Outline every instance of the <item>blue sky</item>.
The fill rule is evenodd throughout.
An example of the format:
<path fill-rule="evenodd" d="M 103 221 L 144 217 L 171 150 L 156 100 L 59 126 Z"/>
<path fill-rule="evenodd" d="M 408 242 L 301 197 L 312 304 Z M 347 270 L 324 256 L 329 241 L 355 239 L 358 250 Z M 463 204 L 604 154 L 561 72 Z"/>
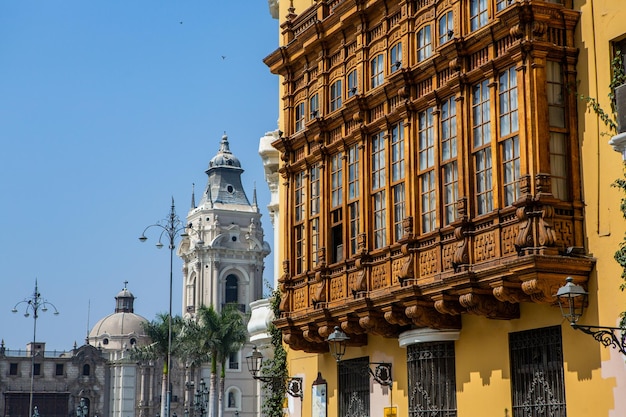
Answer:
<path fill-rule="evenodd" d="M 1 0 L 0 5 L 0 336 L 8 349 L 23 349 L 33 336 L 33 320 L 10 312 L 15 304 L 31 295 L 37 278 L 42 296 L 56 306 L 61 315 L 42 314 L 37 322 L 37 338 L 50 350 L 71 349 L 75 341 L 81 346 L 90 326 L 115 309 L 114 297 L 128 280 L 128 288 L 136 295 L 135 312 L 151 320 L 168 307 L 169 255 L 167 248 L 158 251 L 154 246 L 156 237 L 142 245 L 137 239 L 145 227 L 167 216 L 173 196 L 179 216 L 184 219 L 190 207 L 192 182 L 200 194 L 205 187 L 207 162 L 217 152 L 222 134 L 227 132 L 232 152 L 240 159 L 245 170 L 242 177 L 249 199 L 256 183 L 266 242 L 273 243 L 272 227 L 266 210 L 269 196 L 258 151 L 258 139 L 278 126 L 278 80 L 262 62 L 278 45 L 278 22 L 270 17 L 267 1 L 155 0 L 63 0 L 53 1 Z M 181 313 L 181 262 L 174 259 L 174 313 Z M 266 258 L 265 280 L 272 282 L 272 254 Z"/>

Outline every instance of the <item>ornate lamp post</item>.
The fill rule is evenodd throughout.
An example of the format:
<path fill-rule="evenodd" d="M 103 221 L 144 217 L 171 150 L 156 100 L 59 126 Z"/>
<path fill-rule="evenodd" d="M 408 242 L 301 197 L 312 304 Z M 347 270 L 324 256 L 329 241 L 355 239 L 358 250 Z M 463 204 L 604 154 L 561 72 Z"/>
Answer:
<path fill-rule="evenodd" d="M 34 379 L 36 334 L 37 324 L 37 320 L 39 316 L 39 312 L 46 312 L 50 306 L 54 309 L 54 315 L 60 314 L 54 305 L 41 297 L 41 295 L 38 290 L 38 284 L 36 279 L 35 284 L 35 288 L 32 295 L 17 303 L 12 310 L 13 314 L 18 312 L 18 306 L 25 305 L 24 313 L 24 317 L 29 317 L 32 312 L 33 320 L 33 336 L 31 348 L 31 375 L 29 401 L 29 415 L 32 411 L 34 417 L 38 417 L 39 414 L 37 406 L 33 407 Z"/>
<path fill-rule="evenodd" d="M 88 407 L 86 404 L 85 398 L 80 398 L 80 400 L 79 404 L 76 408 L 76 416 L 79 417 L 87 417 L 88 415 Z"/>
<path fill-rule="evenodd" d="M 578 321 L 583 314 L 587 303 L 589 294 L 579 285 L 575 284 L 572 277 L 567 277 L 565 285 L 560 287 L 556 295 L 561 311 L 563 317 L 570 322 L 571 327 L 591 336 L 605 347 L 611 347 L 616 349 L 626 356 L 626 329 L 621 327 L 601 326 L 595 326 L 578 324 Z"/>
<path fill-rule="evenodd" d="M 199 387 L 196 391 L 194 398 L 194 403 L 193 403 L 195 410 L 199 412 L 201 417 L 205 417 L 206 411 L 207 411 L 209 390 L 203 378 L 200 381 Z"/>
<path fill-rule="evenodd" d="M 265 383 L 277 381 L 280 382 L 281 378 L 274 376 L 265 376 L 261 374 L 264 357 L 262 353 L 258 351 L 257 347 L 253 345 L 253 351 L 246 358 L 248 369 L 254 380 L 255 379 Z M 288 377 L 286 381 L 286 391 L 290 396 L 302 398 L 303 397 L 302 378 L 298 377 Z"/>
<path fill-rule="evenodd" d="M 391 363 L 381 362 L 371 362 L 367 364 L 367 369 L 356 368 L 354 371 L 368 373 L 373 377 L 375 381 L 382 385 L 391 387 L 393 384 L 393 380 L 391 374 Z M 338 363 L 339 363 L 345 354 L 347 344 L 350 339 L 350 337 L 343 332 L 340 327 L 335 326 L 333 333 L 330 334 L 326 340 L 328 342 L 330 351 Z M 372 370 L 371 366 L 375 366 L 374 370 Z"/>
<path fill-rule="evenodd" d="M 155 227 L 161 230 L 159 238 L 156 246 L 159 250 L 164 246 L 161 240 L 165 237 L 168 242 L 170 253 L 169 284 L 169 301 L 168 324 L 168 340 L 166 365 L 167 369 L 166 380 L 166 401 L 162 402 L 161 411 L 161 416 L 166 417 L 170 417 L 171 393 L 170 376 L 172 340 L 172 298 L 173 276 L 173 260 L 175 245 L 175 241 L 177 237 L 188 237 L 186 232 L 187 226 L 181 222 L 175 211 L 175 206 L 173 196 L 172 200 L 170 212 L 166 218 L 154 224 L 147 226 L 139 238 L 140 242 L 145 242 L 148 238 L 144 235 L 148 229 Z M 201 239 L 198 244 L 202 245 L 204 243 Z"/>

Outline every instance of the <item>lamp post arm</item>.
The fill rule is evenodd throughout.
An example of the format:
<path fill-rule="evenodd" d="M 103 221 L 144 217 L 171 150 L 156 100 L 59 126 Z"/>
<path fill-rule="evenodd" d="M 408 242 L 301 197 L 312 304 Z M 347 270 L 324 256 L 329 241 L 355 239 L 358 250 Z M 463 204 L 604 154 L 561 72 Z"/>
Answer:
<path fill-rule="evenodd" d="M 579 330 L 586 334 L 590 335 L 597 341 L 606 347 L 611 347 L 619 350 L 622 354 L 626 355 L 626 329 L 618 327 L 594 326 L 582 325 L 575 323 L 571 323 L 572 328 Z"/>

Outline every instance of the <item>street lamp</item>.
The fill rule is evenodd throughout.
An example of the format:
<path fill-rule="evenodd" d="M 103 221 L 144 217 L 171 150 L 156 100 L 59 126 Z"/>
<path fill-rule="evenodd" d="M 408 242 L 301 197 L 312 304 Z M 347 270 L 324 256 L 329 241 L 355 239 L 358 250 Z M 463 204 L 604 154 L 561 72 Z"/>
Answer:
<path fill-rule="evenodd" d="M 44 313 L 48 311 L 48 307 L 52 307 L 54 310 L 54 315 L 60 314 L 53 304 L 42 298 L 38 290 L 38 284 L 36 279 L 35 284 L 35 288 L 32 295 L 17 303 L 12 310 L 13 314 L 18 312 L 18 306 L 25 304 L 24 317 L 29 317 L 32 312 L 33 318 L 33 339 L 31 347 L 31 376 L 29 402 L 29 413 L 33 412 L 33 416 L 38 417 L 39 414 L 37 406 L 33 407 L 34 378 L 35 358 L 36 333 L 37 325 L 37 321 L 40 311 Z"/>
<path fill-rule="evenodd" d="M 196 391 L 194 397 L 194 401 L 193 405 L 195 410 L 200 412 L 200 417 L 204 417 L 207 411 L 209 390 L 203 378 L 200 381 L 199 387 Z"/>
<path fill-rule="evenodd" d="M 85 398 L 80 398 L 80 400 L 79 404 L 76 408 L 76 416 L 79 417 L 87 417 L 88 415 L 88 407 L 86 404 Z"/>
<path fill-rule="evenodd" d="M 253 346 L 251 354 L 246 357 L 246 361 L 248 369 L 253 378 L 254 379 L 266 383 L 280 380 L 282 378 L 275 376 L 263 376 L 260 374 L 264 357 L 260 351 L 258 351 L 256 346 Z M 286 392 L 293 397 L 303 397 L 302 378 L 298 377 L 289 377 L 286 382 Z"/>
<path fill-rule="evenodd" d="M 175 245 L 175 241 L 178 236 L 183 237 L 189 236 L 186 232 L 187 226 L 181 222 L 175 211 L 174 199 L 172 196 L 172 200 L 170 212 L 166 218 L 154 224 L 147 226 L 139 238 L 140 242 L 145 242 L 148 238 L 144 235 L 148 229 L 155 227 L 161 229 L 161 232 L 156 246 L 159 250 L 164 246 L 161 240 L 167 237 L 170 253 L 169 286 L 169 302 L 168 325 L 168 340 L 166 366 L 167 370 L 166 379 L 167 389 L 165 402 L 162 402 L 161 409 L 161 416 L 166 417 L 170 417 L 171 391 L 170 378 L 172 334 L 172 297 L 173 275 L 173 260 Z M 204 243 L 201 239 L 198 244 L 202 245 Z"/>
<path fill-rule="evenodd" d="M 393 381 L 391 374 L 391 363 L 379 362 L 371 362 L 367 364 L 367 370 L 361 369 L 360 365 L 359 368 L 354 370 L 358 371 L 369 372 L 376 382 L 384 386 L 392 387 Z M 339 326 L 335 326 L 334 331 L 330 334 L 326 340 L 329 344 L 330 352 L 339 363 L 344 355 L 345 355 L 347 343 L 350 338 L 346 333 L 341 330 Z M 374 370 L 372 370 L 371 366 L 375 366 Z M 346 362 L 346 366 L 349 366 Z"/>
<path fill-rule="evenodd" d="M 556 294 L 561 311 L 563 317 L 570 322 L 571 327 L 591 336 L 605 347 L 612 347 L 618 349 L 622 354 L 626 355 L 626 329 L 619 327 L 581 325 L 577 323 L 583 313 L 588 300 L 588 293 L 581 286 L 574 283 L 572 277 L 567 277 L 565 285 L 559 288 Z"/>

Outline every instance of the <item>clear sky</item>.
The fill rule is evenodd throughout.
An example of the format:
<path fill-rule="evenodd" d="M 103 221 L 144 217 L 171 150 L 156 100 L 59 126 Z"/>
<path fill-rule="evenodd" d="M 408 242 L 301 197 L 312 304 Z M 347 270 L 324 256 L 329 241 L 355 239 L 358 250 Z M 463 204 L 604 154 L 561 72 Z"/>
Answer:
<path fill-rule="evenodd" d="M 167 312 L 169 295 L 169 250 L 156 248 L 156 230 L 145 244 L 137 240 L 145 227 L 167 217 L 173 196 L 179 216 L 184 219 L 190 207 L 192 183 L 196 184 L 197 202 L 205 186 L 208 162 L 217 152 L 222 135 L 228 133 L 231 151 L 242 161 L 244 186 L 250 200 L 256 183 L 266 242 L 273 243 L 272 227 L 267 212 L 269 195 L 258 150 L 259 137 L 278 127 L 278 80 L 261 61 L 278 47 L 278 21 L 271 18 L 266 0 L 223 1 L 207 0 L 1 0 L 0 9 L 0 336 L 8 349 L 23 349 L 33 338 L 33 319 L 10 313 L 16 303 L 32 295 L 36 278 L 43 298 L 53 303 L 61 314 L 42 313 L 37 321 L 37 341 L 46 342 L 46 350 L 66 350 L 84 343 L 88 328 L 115 310 L 115 296 L 128 280 L 128 288 L 136 297 L 135 312 L 152 321 L 158 312 Z M 181 261 L 174 258 L 174 313 L 181 314 Z M 266 259 L 265 281 L 272 281 L 271 253 Z"/>

